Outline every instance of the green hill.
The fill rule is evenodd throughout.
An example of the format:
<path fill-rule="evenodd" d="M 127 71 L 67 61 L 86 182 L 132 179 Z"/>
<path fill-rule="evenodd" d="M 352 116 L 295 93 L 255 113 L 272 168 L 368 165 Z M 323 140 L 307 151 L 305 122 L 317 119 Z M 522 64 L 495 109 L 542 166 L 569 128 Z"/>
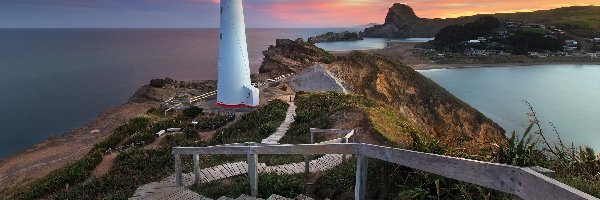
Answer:
<path fill-rule="evenodd" d="M 518 21 L 522 22 L 543 24 L 549 26 L 555 26 L 574 36 L 581 37 L 600 37 L 600 6 L 575 6 L 529 12 L 491 14 L 493 16 L 502 20 Z M 488 14 L 484 14 L 454 18 L 440 19 L 435 19 L 419 18 L 408 5 L 396 3 L 389 10 L 384 24 L 364 29 L 363 36 L 368 37 L 432 37 L 442 28 L 452 25 L 462 25 L 473 21 L 484 16 L 491 16 Z"/>

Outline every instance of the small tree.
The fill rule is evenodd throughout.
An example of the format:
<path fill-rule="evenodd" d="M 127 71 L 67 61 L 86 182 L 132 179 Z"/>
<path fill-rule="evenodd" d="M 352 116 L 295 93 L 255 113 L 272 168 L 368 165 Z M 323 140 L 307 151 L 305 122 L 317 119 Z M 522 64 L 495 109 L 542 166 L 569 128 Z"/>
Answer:
<path fill-rule="evenodd" d="M 194 118 L 202 114 L 203 113 L 203 109 L 196 106 L 191 106 L 183 111 L 183 115 L 188 118 Z"/>

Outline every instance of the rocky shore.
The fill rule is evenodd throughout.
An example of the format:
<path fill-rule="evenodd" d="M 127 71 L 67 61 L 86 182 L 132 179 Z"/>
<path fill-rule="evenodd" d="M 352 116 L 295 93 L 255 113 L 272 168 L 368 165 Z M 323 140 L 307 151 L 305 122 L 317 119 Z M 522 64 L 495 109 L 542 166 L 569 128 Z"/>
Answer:
<path fill-rule="evenodd" d="M 98 142 L 102 141 L 112 133 L 114 129 L 124 124 L 131 119 L 145 114 L 149 109 L 159 107 L 162 102 L 179 93 L 189 92 L 190 88 L 197 89 L 199 93 L 211 91 L 216 88 L 216 81 L 201 81 L 179 82 L 165 77 L 165 79 L 156 79 L 151 82 L 154 86 L 147 85 L 138 89 L 126 103 L 101 113 L 97 118 L 81 127 L 59 136 L 50 138 L 21 152 L 3 159 L 0 162 L 0 192 L 14 186 L 21 186 L 43 177 L 49 174 L 53 171 L 61 168 L 81 158 L 89 152 Z"/>

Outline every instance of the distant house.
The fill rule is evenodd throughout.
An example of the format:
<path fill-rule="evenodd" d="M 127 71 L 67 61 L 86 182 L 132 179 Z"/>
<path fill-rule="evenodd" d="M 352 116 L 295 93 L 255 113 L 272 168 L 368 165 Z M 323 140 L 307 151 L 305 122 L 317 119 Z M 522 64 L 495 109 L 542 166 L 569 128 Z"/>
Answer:
<path fill-rule="evenodd" d="M 598 58 L 599 57 L 598 53 L 587 53 L 588 56 L 592 58 Z"/>
<path fill-rule="evenodd" d="M 489 55 L 489 52 L 486 50 L 470 49 L 472 50 L 467 50 L 462 54 L 469 56 L 485 56 Z"/>
<path fill-rule="evenodd" d="M 477 44 L 481 42 L 480 40 L 471 40 L 467 41 L 468 43 Z"/>
<path fill-rule="evenodd" d="M 538 28 L 545 29 L 546 28 L 545 25 L 539 24 L 529 24 L 528 27 L 533 28 Z"/>
<path fill-rule="evenodd" d="M 575 40 L 565 40 L 565 44 L 568 46 L 575 46 L 579 43 Z"/>
<path fill-rule="evenodd" d="M 481 42 L 487 41 L 487 38 L 485 37 L 478 37 L 477 40 L 479 40 Z"/>
<path fill-rule="evenodd" d="M 590 39 L 590 41 L 596 43 L 600 43 L 600 38 L 594 38 Z"/>
<path fill-rule="evenodd" d="M 540 57 L 540 54 L 537 52 L 528 52 L 528 56 L 533 58 Z"/>

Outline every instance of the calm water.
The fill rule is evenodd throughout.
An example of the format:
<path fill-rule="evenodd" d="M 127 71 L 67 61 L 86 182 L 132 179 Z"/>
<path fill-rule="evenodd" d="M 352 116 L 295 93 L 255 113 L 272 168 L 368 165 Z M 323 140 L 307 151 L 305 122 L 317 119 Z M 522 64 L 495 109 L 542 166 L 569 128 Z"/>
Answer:
<path fill-rule="evenodd" d="M 146 84 L 150 79 L 169 77 L 181 80 L 199 80 L 214 79 L 216 75 L 218 39 L 218 29 L 0 29 L 0 129 L 0 157 L 20 151 L 49 137 L 61 134 L 80 126 L 93 119 L 102 111 L 125 102 L 139 86 Z M 357 31 L 350 29 L 248 29 L 249 52 L 252 69 L 255 73 L 263 60 L 262 52 L 278 38 L 305 38 L 330 31 Z"/>
<path fill-rule="evenodd" d="M 425 42 L 435 39 L 433 38 L 411 38 L 401 39 L 379 38 L 365 38 L 364 40 L 354 41 L 345 41 L 333 42 L 321 43 L 315 44 L 319 47 L 329 51 L 339 51 L 360 50 L 379 49 L 387 47 L 390 44 L 396 42 L 412 42 L 417 43 L 421 42 Z"/>
<path fill-rule="evenodd" d="M 420 72 L 444 87 L 456 96 L 465 101 L 498 123 L 508 131 L 516 130 L 518 134 L 522 133 L 528 125 L 527 115 L 528 109 L 522 100 L 527 100 L 532 104 L 540 119 L 546 125 L 547 135 L 555 136 L 548 127 L 548 120 L 553 123 L 561 134 L 563 141 L 578 144 L 585 144 L 600 151 L 600 65 L 542 65 L 529 67 L 506 67 L 484 68 L 425 70 Z"/>

